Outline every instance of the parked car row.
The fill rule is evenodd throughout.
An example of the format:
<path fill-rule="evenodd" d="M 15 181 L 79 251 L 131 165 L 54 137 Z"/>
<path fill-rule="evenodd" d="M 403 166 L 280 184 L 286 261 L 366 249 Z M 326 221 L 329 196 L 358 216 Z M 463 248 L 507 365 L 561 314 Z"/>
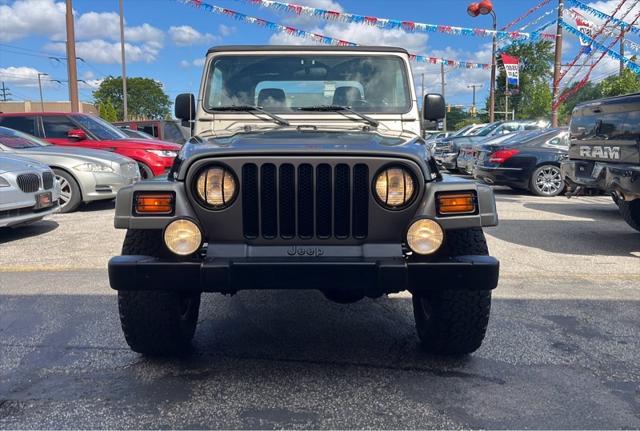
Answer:
<path fill-rule="evenodd" d="M 73 212 L 83 203 L 114 199 L 121 188 L 143 179 L 166 174 L 182 146 L 176 144 L 160 141 L 151 136 L 142 136 L 145 132 L 129 130 L 137 135 L 131 138 L 122 130 L 95 116 L 78 113 L 49 113 L 38 113 L 0 114 L 0 189 L 2 199 L 0 209 L 0 226 L 13 226 L 38 220 L 54 211 Z M 45 202 L 46 198 L 52 199 L 50 205 Z M 41 173 L 41 169 L 47 169 L 47 174 Z M 53 180 L 50 185 L 49 172 Z M 25 187 L 24 178 L 29 180 Z"/>

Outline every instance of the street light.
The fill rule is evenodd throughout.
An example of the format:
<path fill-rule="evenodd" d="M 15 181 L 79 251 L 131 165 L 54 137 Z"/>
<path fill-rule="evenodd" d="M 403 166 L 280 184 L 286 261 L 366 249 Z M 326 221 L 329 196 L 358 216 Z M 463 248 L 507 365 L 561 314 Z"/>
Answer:
<path fill-rule="evenodd" d="M 46 111 L 44 109 L 44 107 L 43 96 L 41 78 L 43 76 L 48 76 L 48 74 L 46 73 L 38 73 L 37 75 L 38 79 L 39 91 L 40 95 L 41 111 L 42 112 Z"/>
<path fill-rule="evenodd" d="M 495 92 L 496 66 L 496 60 L 497 40 L 495 32 L 497 29 L 497 18 L 491 0 L 484 0 L 477 3 L 470 4 L 467 9 L 467 13 L 472 17 L 477 17 L 480 15 L 491 15 L 493 19 L 493 27 L 494 33 L 493 37 L 492 54 L 491 71 L 490 94 L 489 119 L 491 123 L 495 121 Z"/>

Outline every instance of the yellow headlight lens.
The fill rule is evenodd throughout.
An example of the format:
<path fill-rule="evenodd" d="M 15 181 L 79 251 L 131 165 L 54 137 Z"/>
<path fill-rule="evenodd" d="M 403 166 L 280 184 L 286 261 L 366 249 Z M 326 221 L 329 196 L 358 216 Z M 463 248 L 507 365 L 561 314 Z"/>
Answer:
<path fill-rule="evenodd" d="M 422 255 L 427 255 L 435 253 L 442 245 L 444 241 L 444 232 L 441 226 L 433 220 L 429 219 L 421 219 L 412 223 L 407 234 L 407 243 L 411 250 L 416 253 Z"/>
<path fill-rule="evenodd" d="M 375 181 L 375 192 L 379 200 L 386 206 L 392 208 L 398 208 L 403 206 L 410 202 L 413 197 L 415 190 L 415 183 L 413 177 L 409 172 L 402 168 L 391 168 L 383 171 L 378 175 Z"/>
<path fill-rule="evenodd" d="M 237 192 L 237 186 L 235 176 L 225 168 L 216 166 L 207 169 L 201 173 L 197 180 L 196 189 L 198 196 L 206 203 L 215 209 L 222 209 L 229 205 L 233 200 Z"/>
<path fill-rule="evenodd" d="M 187 256 L 192 254 L 198 250 L 202 242 L 202 235 L 197 225 L 189 220 L 183 219 L 179 219 L 172 222 L 165 228 L 164 237 L 164 241 L 168 249 L 174 254 L 182 256 Z"/>

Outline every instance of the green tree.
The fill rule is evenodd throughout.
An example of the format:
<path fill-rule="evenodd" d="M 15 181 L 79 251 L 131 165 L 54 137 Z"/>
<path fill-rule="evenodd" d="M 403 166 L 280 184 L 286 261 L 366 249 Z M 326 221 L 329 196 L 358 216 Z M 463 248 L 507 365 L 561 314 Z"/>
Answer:
<path fill-rule="evenodd" d="M 113 122 L 118 121 L 118 116 L 117 111 L 112 102 L 108 99 L 98 104 L 98 108 L 99 116 L 105 120 L 109 122 Z"/>
<path fill-rule="evenodd" d="M 602 97 L 611 97 L 631 93 L 640 92 L 640 80 L 638 76 L 628 68 L 624 68 L 622 74 L 610 76 L 599 83 L 600 90 Z"/>
<path fill-rule="evenodd" d="M 528 85 L 528 90 L 526 93 L 522 94 L 519 115 L 520 118 L 533 119 L 539 119 L 550 118 L 551 113 L 552 95 L 550 88 L 547 82 L 541 81 L 535 81 Z"/>
<path fill-rule="evenodd" d="M 168 96 L 164 92 L 161 84 L 152 79 L 137 77 L 127 79 L 128 111 L 130 117 L 141 119 L 163 119 L 170 115 L 170 109 L 171 103 Z M 117 112 L 118 121 L 123 119 L 123 104 L 122 77 L 117 77 L 109 76 L 101 83 L 99 88 L 93 94 L 95 100 L 98 106 L 108 102 L 112 103 Z"/>
<path fill-rule="evenodd" d="M 519 91 L 508 97 L 508 110 L 515 109 L 516 118 L 523 119 L 528 119 L 532 112 L 537 113 L 543 111 L 540 107 L 541 100 L 546 100 L 546 94 L 542 88 L 543 84 L 548 87 L 548 83 L 552 76 L 551 67 L 554 57 L 553 42 L 545 40 L 535 42 L 515 44 L 506 49 L 505 53 L 519 58 L 520 64 Z M 505 111 L 506 73 L 502 69 L 497 79 L 496 88 L 496 111 Z M 538 105 L 538 109 L 532 111 L 527 105 L 533 101 Z M 550 104 L 546 112 L 550 112 Z M 544 112 L 540 115 L 550 115 Z"/>

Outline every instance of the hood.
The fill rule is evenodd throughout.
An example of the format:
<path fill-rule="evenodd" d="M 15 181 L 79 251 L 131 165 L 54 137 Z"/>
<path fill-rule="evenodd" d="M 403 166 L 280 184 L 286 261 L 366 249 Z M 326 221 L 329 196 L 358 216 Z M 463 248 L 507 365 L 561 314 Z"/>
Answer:
<path fill-rule="evenodd" d="M 34 170 L 39 172 L 49 170 L 48 166 L 45 165 L 37 161 L 22 157 L 13 155 L 6 155 L 2 154 L 4 155 L 0 155 L 0 174 L 10 172 L 17 172 L 21 171 Z"/>
<path fill-rule="evenodd" d="M 100 142 L 117 147 L 124 147 L 132 149 L 151 149 L 173 151 L 179 152 L 181 148 L 180 145 L 163 141 L 157 140 L 136 139 L 132 138 L 125 138 L 127 139 L 113 140 L 104 140 Z"/>
<path fill-rule="evenodd" d="M 130 162 L 133 160 L 116 153 L 106 151 L 82 148 L 57 146 L 55 145 L 50 145 L 44 147 L 14 150 L 14 154 L 26 157 L 39 155 L 46 156 L 60 156 L 76 158 L 80 160 L 99 161 L 97 162 L 107 163 L 112 162 L 118 164 Z"/>
<path fill-rule="evenodd" d="M 430 157 L 429 151 L 422 138 L 412 134 L 386 135 L 374 132 L 342 131 L 303 131 L 295 129 L 291 130 L 278 130 L 250 133 L 244 133 L 222 138 L 192 139 L 183 147 L 179 158 L 191 162 L 201 158 L 216 156 L 279 155 L 302 155 L 311 156 L 316 155 L 325 156 L 331 154 L 338 156 L 369 156 L 398 157 L 410 159 L 418 163 L 427 172 L 426 162 Z M 181 166 L 179 178 L 183 178 L 188 166 Z"/>

